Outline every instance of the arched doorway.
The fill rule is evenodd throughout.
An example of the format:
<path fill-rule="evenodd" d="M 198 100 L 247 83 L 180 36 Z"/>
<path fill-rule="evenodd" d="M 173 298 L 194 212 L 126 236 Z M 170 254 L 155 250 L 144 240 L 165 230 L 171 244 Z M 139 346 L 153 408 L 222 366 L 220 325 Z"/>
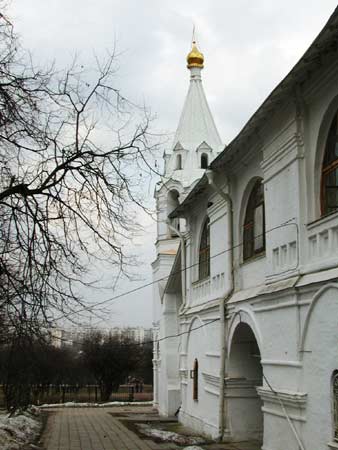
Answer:
<path fill-rule="evenodd" d="M 234 332 L 231 344 L 228 363 L 226 390 L 226 394 L 228 399 L 229 425 L 231 436 L 234 441 L 247 440 L 257 440 L 262 441 L 263 435 L 263 421 L 262 402 L 256 391 L 256 387 L 262 385 L 262 375 L 261 356 L 258 344 L 254 334 L 250 326 L 244 322 L 240 322 L 237 326 Z"/>

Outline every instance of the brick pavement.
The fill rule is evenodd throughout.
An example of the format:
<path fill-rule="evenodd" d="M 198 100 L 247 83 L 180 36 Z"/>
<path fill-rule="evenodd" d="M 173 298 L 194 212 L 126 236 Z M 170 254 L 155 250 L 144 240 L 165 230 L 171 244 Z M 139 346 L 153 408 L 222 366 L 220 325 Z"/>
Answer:
<path fill-rule="evenodd" d="M 119 413 L 124 414 L 136 413 L 139 414 L 154 414 L 150 407 L 115 407 L 111 408 L 57 408 L 48 410 L 48 418 L 46 426 L 41 439 L 44 450 L 178 450 L 183 448 L 171 443 L 156 443 L 149 439 L 141 439 L 138 435 L 127 428 L 120 420 Z M 206 450 L 258 450 L 258 447 L 247 443 L 240 446 L 233 444 L 213 444 L 201 447 Z"/>

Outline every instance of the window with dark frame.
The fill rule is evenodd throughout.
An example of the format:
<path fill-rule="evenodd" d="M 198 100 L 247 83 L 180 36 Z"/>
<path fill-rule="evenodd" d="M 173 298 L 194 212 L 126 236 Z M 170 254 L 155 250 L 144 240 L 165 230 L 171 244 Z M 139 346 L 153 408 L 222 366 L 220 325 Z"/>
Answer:
<path fill-rule="evenodd" d="M 208 165 L 208 155 L 204 153 L 201 156 L 201 168 L 203 169 L 207 169 Z"/>
<path fill-rule="evenodd" d="M 182 168 L 182 155 L 178 154 L 176 158 L 176 170 L 181 170 Z"/>
<path fill-rule="evenodd" d="M 199 280 L 206 278 L 210 275 L 210 230 L 209 223 L 210 221 L 208 217 L 204 223 L 201 235 L 199 251 Z"/>
<path fill-rule="evenodd" d="M 322 216 L 338 210 L 338 113 L 337 111 L 331 124 L 326 142 L 322 168 L 321 191 L 321 210 Z"/>
<path fill-rule="evenodd" d="M 193 373 L 193 400 L 197 401 L 198 399 L 198 360 L 196 359 L 194 360 Z"/>
<path fill-rule="evenodd" d="M 333 416 L 334 436 L 334 441 L 338 443 L 338 372 L 337 370 L 334 374 L 333 379 Z"/>
<path fill-rule="evenodd" d="M 261 180 L 258 180 L 255 184 L 251 192 L 247 205 L 243 231 L 243 259 L 247 260 L 258 254 L 264 253 L 265 249 L 265 219 L 264 196 L 264 188 Z"/>

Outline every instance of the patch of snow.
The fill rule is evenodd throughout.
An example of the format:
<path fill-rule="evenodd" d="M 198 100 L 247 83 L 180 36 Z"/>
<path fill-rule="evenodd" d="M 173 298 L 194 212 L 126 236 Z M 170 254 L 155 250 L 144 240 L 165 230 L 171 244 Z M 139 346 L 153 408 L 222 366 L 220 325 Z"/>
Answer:
<path fill-rule="evenodd" d="M 0 414 L 0 446 L 1 450 L 18 450 L 23 446 L 36 439 L 39 434 L 42 425 L 38 419 L 39 412 L 37 408 L 31 406 L 30 410 L 23 412 L 19 412 L 10 417 L 9 414 Z"/>
<path fill-rule="evenodd" d="M 179 434 L 174 432 L 166 431 L 154 428 L 153 428 L 147 424 L 137 424 L 140 431 L 147 436 L 151 437 L 156 438 L 162 441 L 175 443 L 179 445 L 197 445 L 205 443 L 205 439 L 201 437 L 195 436 L 188 436 Z"/>
<path fill-rule="evenodd" d="M 202 447 L 196 446 L 188 446 L 190 447 L 186 447 L 182 450 L 203 450 Z"/>
<path fill-rule="evenodd" d="M 71 402 L 51 404 L 47 404 L 39 405 L 39 408 L 71 408 L 92 407 L 100 407 L 123 406 L 148 406 L 153 404 L 153 401 L 137 402 L 138 401 L 132 402 L 127 402 L 113 401 L 115 402 L 99 403 L 83 403 Z"/>
<path fill-rule="evenodd" d="M 182 450 L 203 450 L 202 447 L 194 446 L 188 446 L 190 447 L 186 447 Z"/>

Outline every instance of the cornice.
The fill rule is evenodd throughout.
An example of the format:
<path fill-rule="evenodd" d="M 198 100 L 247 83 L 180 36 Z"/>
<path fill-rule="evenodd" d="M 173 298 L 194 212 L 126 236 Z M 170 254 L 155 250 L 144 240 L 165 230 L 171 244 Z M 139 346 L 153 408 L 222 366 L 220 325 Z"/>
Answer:
<path fill-rule="evenodd" d="M 202 372 L 202 375 L 206 383 L 214 387 L 220 388 L 220 377 L 206 372 Z"/>
<path fill-rule="evenodd" d="M 271 389 L 263 387 L 257 387 L 257 392 L 263 401 L 272 404 L 276 404 L 280 405 L 280 401 L 286 406 L 304 410 L 306 408 L 307 400 L 307 393 L 298 392 L 290 391 L 285 391 L 281 390 L 273 392 Z"/>

